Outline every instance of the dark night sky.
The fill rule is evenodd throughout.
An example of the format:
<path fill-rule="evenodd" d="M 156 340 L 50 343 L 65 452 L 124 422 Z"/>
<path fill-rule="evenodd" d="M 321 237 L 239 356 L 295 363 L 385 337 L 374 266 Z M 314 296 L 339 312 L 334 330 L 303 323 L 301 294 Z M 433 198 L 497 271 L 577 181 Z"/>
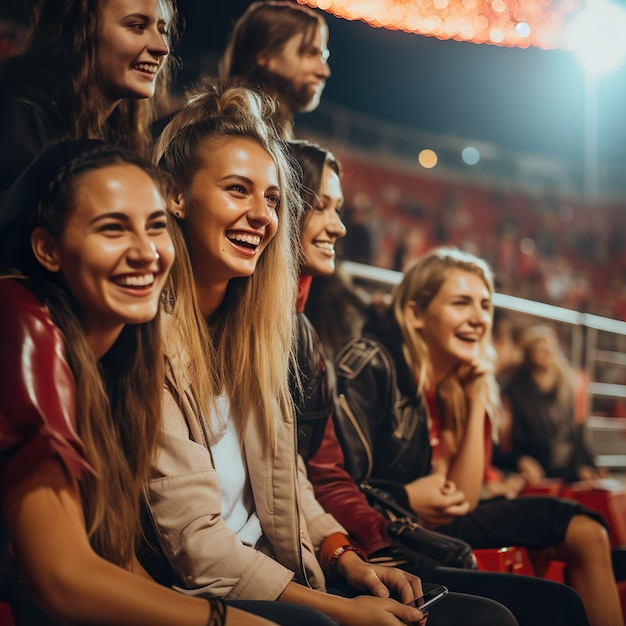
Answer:
<path fill-rule="evenodd" d="M 585 116 L 583 72 L 571 52 L 508 48 L 451 41 L 371 27 L 361 22 L 351 22 L 326 15 L 329 24 L 332 74 L 324 93 L 324 99 L 382 119 L 428 131 L 452 134 L 463 138 L 493 142 L 501 147 L 539 153 L 568 159 L 579 164 L 583 162 Z M 234 21 L 251 0 L 178 0 L 179 9 L 187 22 L 179 49 L 185 68 L 178 76 L 183 85 L 195 76 L 200 58 L 208 53 L 215 59 L 223 50 Z M 598 86 L 598 150 L 600 162 L 626 167 L 626 61 L 616 73 L 600 79 Z M 0 0 L 0 13 L 24 12 L 25 0 Z"/>
<path fill-rule="evenodd" d="M 493 142 L 500 146 L 582 161 L 584 142 L 584 73 L 570 52 L 531 49 L 516 49 L 451 41 L 371 27 L 363 23 L 346 21 L 328 15 L 332 74 L 325 89 L 324 98 L 379 118 L 426 130 Z M 181 51 L 185 63 L 190 63 L 203 46 L 217 56 L 222 52 L 234 20 L 250 2 L 243 0 L 179 0 L 179 6 L 187 21 Z M 601 161 L 617 159 L 626 164 L 626 62 L 619 71 L 599 82 L 599 152 Z"/>

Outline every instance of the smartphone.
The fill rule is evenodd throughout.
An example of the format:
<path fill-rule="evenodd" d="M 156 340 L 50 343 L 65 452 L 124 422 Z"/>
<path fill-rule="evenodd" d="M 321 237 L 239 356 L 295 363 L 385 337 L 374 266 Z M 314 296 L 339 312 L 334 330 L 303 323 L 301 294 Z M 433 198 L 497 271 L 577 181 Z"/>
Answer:
<path fill-rule="evenodd" d="M 448 592 L 446 586 L 422 583 L 423 595 L 408 604 L 408 605 L 416 608 L 424 612 L 428 607 L 445 596 Z"/>

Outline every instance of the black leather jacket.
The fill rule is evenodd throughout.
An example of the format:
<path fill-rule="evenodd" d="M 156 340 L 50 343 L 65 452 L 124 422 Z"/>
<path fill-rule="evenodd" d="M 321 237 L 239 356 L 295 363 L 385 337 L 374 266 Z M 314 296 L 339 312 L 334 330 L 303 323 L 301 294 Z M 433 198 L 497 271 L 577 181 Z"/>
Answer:
<path fill-rule="evenodd" d="M 315 455 L 323 438 L 327 420 L 333 411 L 333 403 L 332 396 L 328 383 L 327 371 L 322 344 L 317 333 L 304 313 L 298 313 L 298 362 L 302 388 L 301 393 L 294 387 L 296 381 L 292 380 L 293 397 L 297 400 L 296 405 L 298 425 L 298 452 L 306 462 Z"/>
<path fill-rule="evenodd" d="M 392 563 L 419 574 L 438 564 L 446 564 L 458 567 L 472 567 L 471 548 L 467 544 L 432 531 L 416 528 L 409 522 L 399 523 L 393 536 L 401 543 L 391 542 L 387 532 L 390 527 L 384 516 L 385 506 L 376 506 L 371 489 L 365 493 L 370 505 L 344 470 L 342 457 L 333 431 L 326 428 L 330 415 L 343 415 L 334 404 L 333 367 L 326 367 L 323 348 L 319 337 L 306 316 L 300 312 L 298 316 L 298 355 L 303 394 L 297 395 L 299 452 L 309 465 L 310 476 L 321 504 L 340 521 L 374 561 L 383 565 Z M 399 421 L 403 436 L 393 440 L 400 445 L 386 447 L 392 459 L 400 447 L 403 452 L 399 467 L 410 459 L 420 458 L 409 447 L 425 420 L 414 394 L 411 398 L 397 403 L 400 410 Z M 383 388 L 402 397 L 395 383 L 395 370 L 382 350 L 372 350 L 373 359 L 367 359 L 368 351 L 359 349 L 349 352 L 363 364 L 361 372 L 367 371 L 367 361 L 376 368 L 379 363 L 389 364 L 388 368 L 377 368 L 380 374 L 392 374 L 393 380 Z M 409 508 L 402 483 L 386 483 L 371 481 L 394 496 L 393 511 L 398 514 L 397 503 Z M 354 439 L 359 450 L 374 449 L 370 444 L 358 446 L 359 439 Z M 423 469 L 412 462 L 409 470 L 414 471 Z M 408 510 L 405 517 L 412 518 L 413 514 Z M 425 457 L 430 462 L 430 454 Z M 352 473 L 352 478 L 360 479 Z"/>
<path fill-rule="evenodd" d="M 365 326 L 364 335 L 349 342 L 336 357 L 338 407 L 335 413 L 336 432 L 344 451 L 346 468 L 357 482 L 365 482 L 382 487 L 393 494 L 400 503 L 408 506 L 403 485 L 431 472 L 431 457 L 426 412 L 402 355 L 400 331 L 392 317 L 371 321 Z"/>

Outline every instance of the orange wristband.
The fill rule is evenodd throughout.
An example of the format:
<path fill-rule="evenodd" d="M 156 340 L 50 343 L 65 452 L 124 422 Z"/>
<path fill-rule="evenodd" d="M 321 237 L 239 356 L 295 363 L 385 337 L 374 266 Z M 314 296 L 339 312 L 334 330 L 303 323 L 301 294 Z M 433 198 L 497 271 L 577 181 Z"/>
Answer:
<path fill-rule="evenodd" d="M 322 544 L 319 554 L 319 561 L 326 576 L 330 579 L 337 575 L 336 567 L 338 558 L 346 551 L 354 551 L 363 561 L 367 561 L 367 557 L 358 547 L 351 544 L 346 536 L 340 533 L 333 533 L 326 538 Z"/>

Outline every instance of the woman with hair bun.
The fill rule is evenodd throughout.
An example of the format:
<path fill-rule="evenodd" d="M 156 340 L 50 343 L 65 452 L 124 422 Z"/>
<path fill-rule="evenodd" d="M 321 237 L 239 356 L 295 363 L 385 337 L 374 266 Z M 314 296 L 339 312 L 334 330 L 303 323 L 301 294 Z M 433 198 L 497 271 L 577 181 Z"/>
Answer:
<path fill-rule="evenodd" d="M 295 418 L 289 383 L 289 371 L 297 371 L 295 349 L 295 318 L 299 257 L 300 196 L 290 159 L 271 122 L 273 103 L 269 97 L 242 87 L 221 89 L 205 85 L 165 128 L 156 145 L 155 159 L 165 174 L 169 191 L 169 208 L 176 221 L 177 257 L 166 302 L 170 311 L 165 330 L 168 361 L 163 437 L 149 486 L 150 510 L 161 546 L 177 584 L 192 594 L 212 593 L 236 602 L 241 599 L 280 600 L 270 618 L 285 624 L 323 623 L 394 625 L 422 622 L 423 613 L 404 604 L 421 594 L 420 579 L 366 563 L 341 526 L 319 506 L 297 459 Z M 383 596 L 346 598 L 324 592 L 327 575 L 347 580 L 355 590 Z M 306 623 L 299 612 L 313 609 Z"/>

